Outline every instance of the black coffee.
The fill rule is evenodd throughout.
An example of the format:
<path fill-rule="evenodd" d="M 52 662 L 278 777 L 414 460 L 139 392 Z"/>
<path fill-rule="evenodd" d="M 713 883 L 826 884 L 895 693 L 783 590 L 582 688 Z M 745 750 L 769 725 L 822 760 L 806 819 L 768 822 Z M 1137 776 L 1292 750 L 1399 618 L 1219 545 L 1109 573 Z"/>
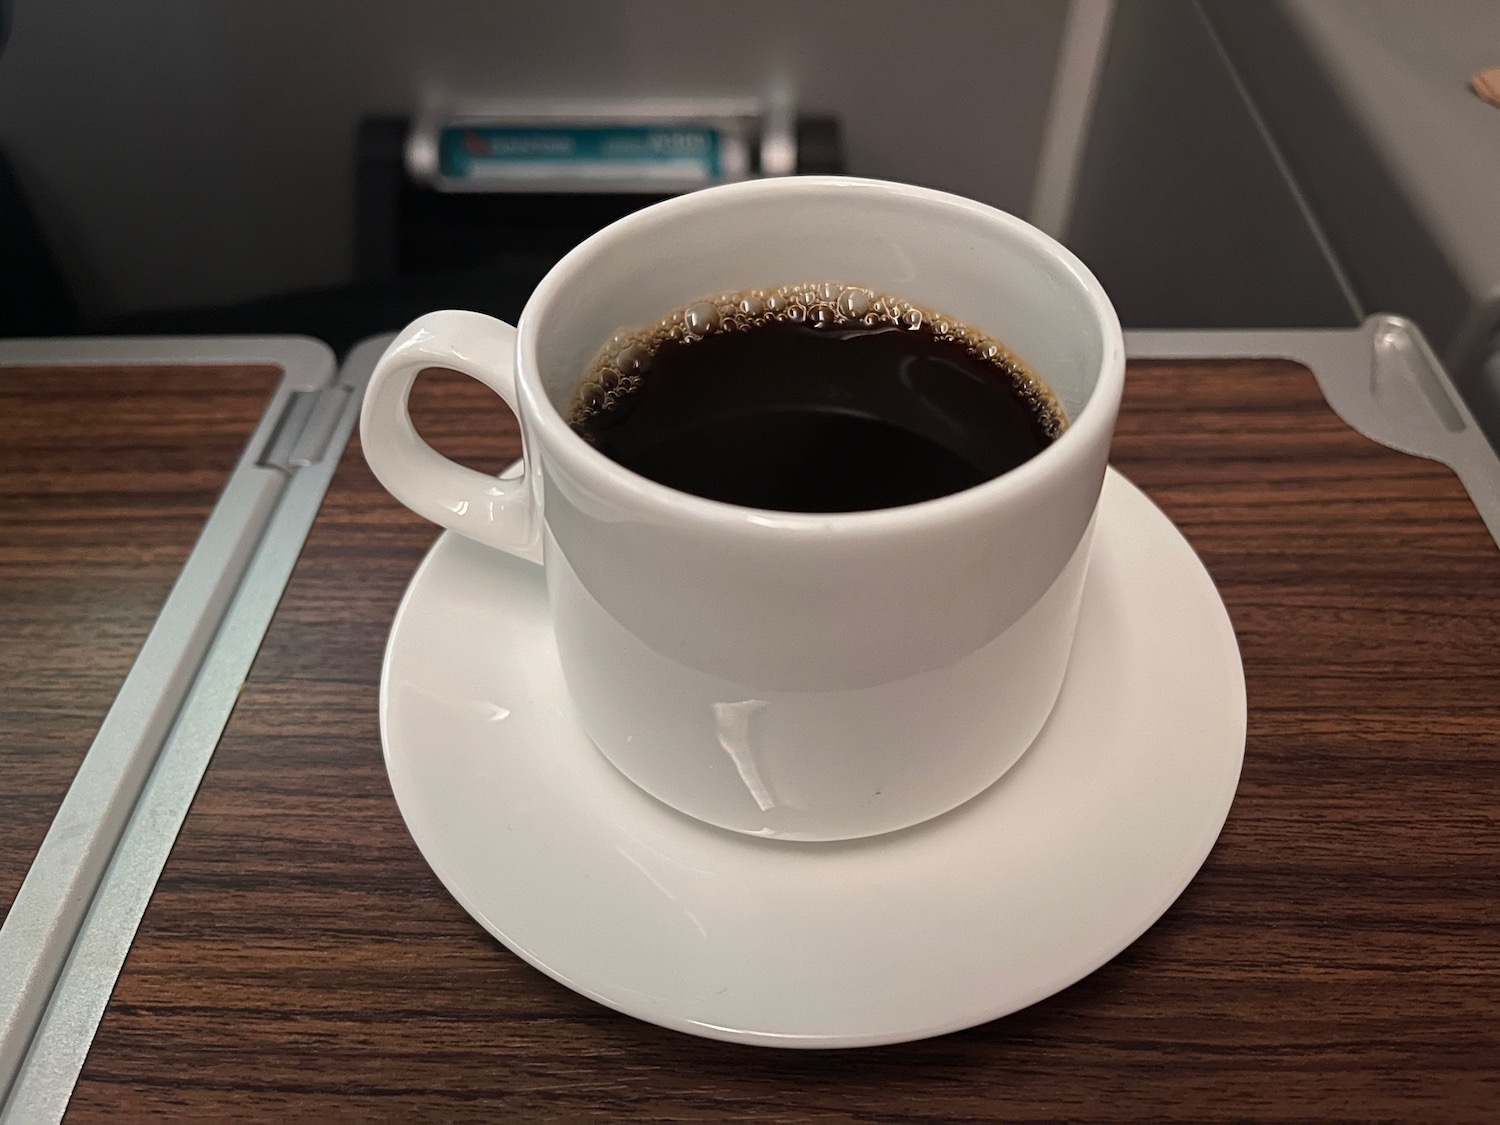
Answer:
<path fill-rule="evenodd" d="M 652 480 L 700 496 L 756 508 L 802 512 L 840 512 L 895 507 L 946 495 L 989 480 L 1025 462 L 1055 440 L 1066 422 L 1047 387 L 997 342 L 906 302 L 859 288 L 825 283 L 727 295 L 695 303 L 640 332 L 618 335 L 603 349 L 575 393 L 567 418 L 576 431 L 616 462 Z"/>

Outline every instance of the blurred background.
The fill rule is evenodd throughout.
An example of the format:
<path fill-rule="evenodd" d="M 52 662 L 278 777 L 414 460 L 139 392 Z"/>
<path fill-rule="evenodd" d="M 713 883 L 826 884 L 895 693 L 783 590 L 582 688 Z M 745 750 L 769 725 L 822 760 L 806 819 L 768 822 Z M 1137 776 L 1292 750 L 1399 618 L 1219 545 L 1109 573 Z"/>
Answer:
<path fill-rule="evenodd" d="M 582 163 L 545 178 L 472 175 L 462 184 L 430 163 L 447 127 L 502 124 L 539 113 L 559 130 L 649 112 L 695 126 L 731 106 L 741 119 L 716 142 L 744 141 L 751 163 L 735 174 L 837 171 L 946 188 L 1028 217 L 1069 244 L 1097 271 L 1129 327 L 1342 326 L 1378 309 L 1419 321 L 1493 438 L 1500 408 L 1500 110 L 1475 94 L 1474 75 L 1500 64 L 1500 1 L 1483 0 L 765 0 L 753 5 L 680 0 L 426 0 L 268 0 L 206 4 L 184 0 L 17 0 L 0 6 L 8 35 L 0 62 L 0 335 L 305 332 L 340 349 L 437 305 L 465 305 L 513 318 L 536 280 L 570 245 L 624 212 L 689 185 L 590 178 Z"/>

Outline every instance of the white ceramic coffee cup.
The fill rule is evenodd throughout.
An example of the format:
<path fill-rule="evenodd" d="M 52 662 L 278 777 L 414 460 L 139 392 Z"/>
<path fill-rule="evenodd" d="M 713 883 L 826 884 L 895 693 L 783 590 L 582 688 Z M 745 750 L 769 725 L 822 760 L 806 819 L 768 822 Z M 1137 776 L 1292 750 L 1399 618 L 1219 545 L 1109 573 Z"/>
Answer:
<path fill-rule="evenodd" d="M 1049 717 L 1065 673 L 1087 566 L 1091 532 L 1123 386 L 1124 352 L 1117 317 L 1097 281 L 1068 250 L 1021 220 L 970 200 L 910 186 L 838 177 L 801 177 L 734 184 L 686 195 L 632 214 L 584 242 L 546 275 L 514 328 L 475 312 L 434 312 L 410 324 L 377 364 L 363 408 L 363 449 L 379 481 L 415 512 L 481 543 L 544 565 L 559 658 L 582 724 L 602 753 L 638 786 L 682 812 L 737 832 L 796 840 L 850 839 L 898 829 L 944 813 L 986 789 L 1019 759 Z M 1003 341 L 1051 386 L 1068 414 L 1069 428 L 1037 457 L 998 478 L 944 498 L 891 509 L 820 516 L 749 509 L 688 495 L 639 476 L 603 456 L 570 429 L 561 413 L 596 350 L 618 330 L 646 325 L 704 295 L 824 279 L 865 286 L 948 314 Z M 520 476 L 497 481 L 437 455 L 416 433 L 405 406 L 413 379 L 428 367 L 454 368 L 490 386 L 520 418 L 525 452 Z"/>

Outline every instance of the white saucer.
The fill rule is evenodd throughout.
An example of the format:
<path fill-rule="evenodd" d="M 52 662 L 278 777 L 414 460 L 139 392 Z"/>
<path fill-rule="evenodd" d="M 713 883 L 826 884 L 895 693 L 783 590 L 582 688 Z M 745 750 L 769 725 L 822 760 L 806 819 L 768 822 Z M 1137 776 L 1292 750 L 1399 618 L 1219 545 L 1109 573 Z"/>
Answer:
<path fill-rule="evenodd" d="M 990 790 L 936 821 L 890 835 L 841 844 L 769 842 L 714 829 L 672 811 L 634 787 L 597 752 L 578 724 L 557 663 L 541 570 L 445 532 L 418 569 L 395 620 L 382 672 L 381 721 L 387 770 L 406 824 L 430 866 L 464 908 L 507 947 L 558 981 L 610 1007 L 663 1026 L 714 1038 L 785 1047 L 845 1047 L 911 1040 L 972 1026 L 1013 1012 L 1078 981 L 1130 944 L 1169 907 L 1201 865 L 1221 829 L 1237 785 L 1245 737 L 1245 688 L 1234 632 L 1210 577 L 1180 533 L 1144 495 L 1112 470 L 1106 483 L 1076 644 L 1057 710 L 1026 756 Z"/>

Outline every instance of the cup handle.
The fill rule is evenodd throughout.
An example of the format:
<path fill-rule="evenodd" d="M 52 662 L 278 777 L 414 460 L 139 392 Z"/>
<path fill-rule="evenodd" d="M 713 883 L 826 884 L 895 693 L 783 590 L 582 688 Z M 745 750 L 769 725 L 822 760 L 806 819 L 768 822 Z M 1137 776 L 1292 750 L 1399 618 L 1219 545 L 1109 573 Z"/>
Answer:
<path fill-rule="evenodd" d="M 381 484 L 413 512 L 480 543 L 538 563 L 542 562 L 537 474 L 523 436 L 522 475 L 501 480 L 460 465 L 436 452 L 418 433 L 408 411 L 408 397 L 417 376 L 424 369 L 436 367 L 456 370 L 491 388 L 519 418 L 515 379 L 515 327 L 489 316 L 466 311 L 442 311 L 426 314 L 408 325 L 382 355 L 371 376 L 362 407 L 360 433 L 365 458 Z"/>

